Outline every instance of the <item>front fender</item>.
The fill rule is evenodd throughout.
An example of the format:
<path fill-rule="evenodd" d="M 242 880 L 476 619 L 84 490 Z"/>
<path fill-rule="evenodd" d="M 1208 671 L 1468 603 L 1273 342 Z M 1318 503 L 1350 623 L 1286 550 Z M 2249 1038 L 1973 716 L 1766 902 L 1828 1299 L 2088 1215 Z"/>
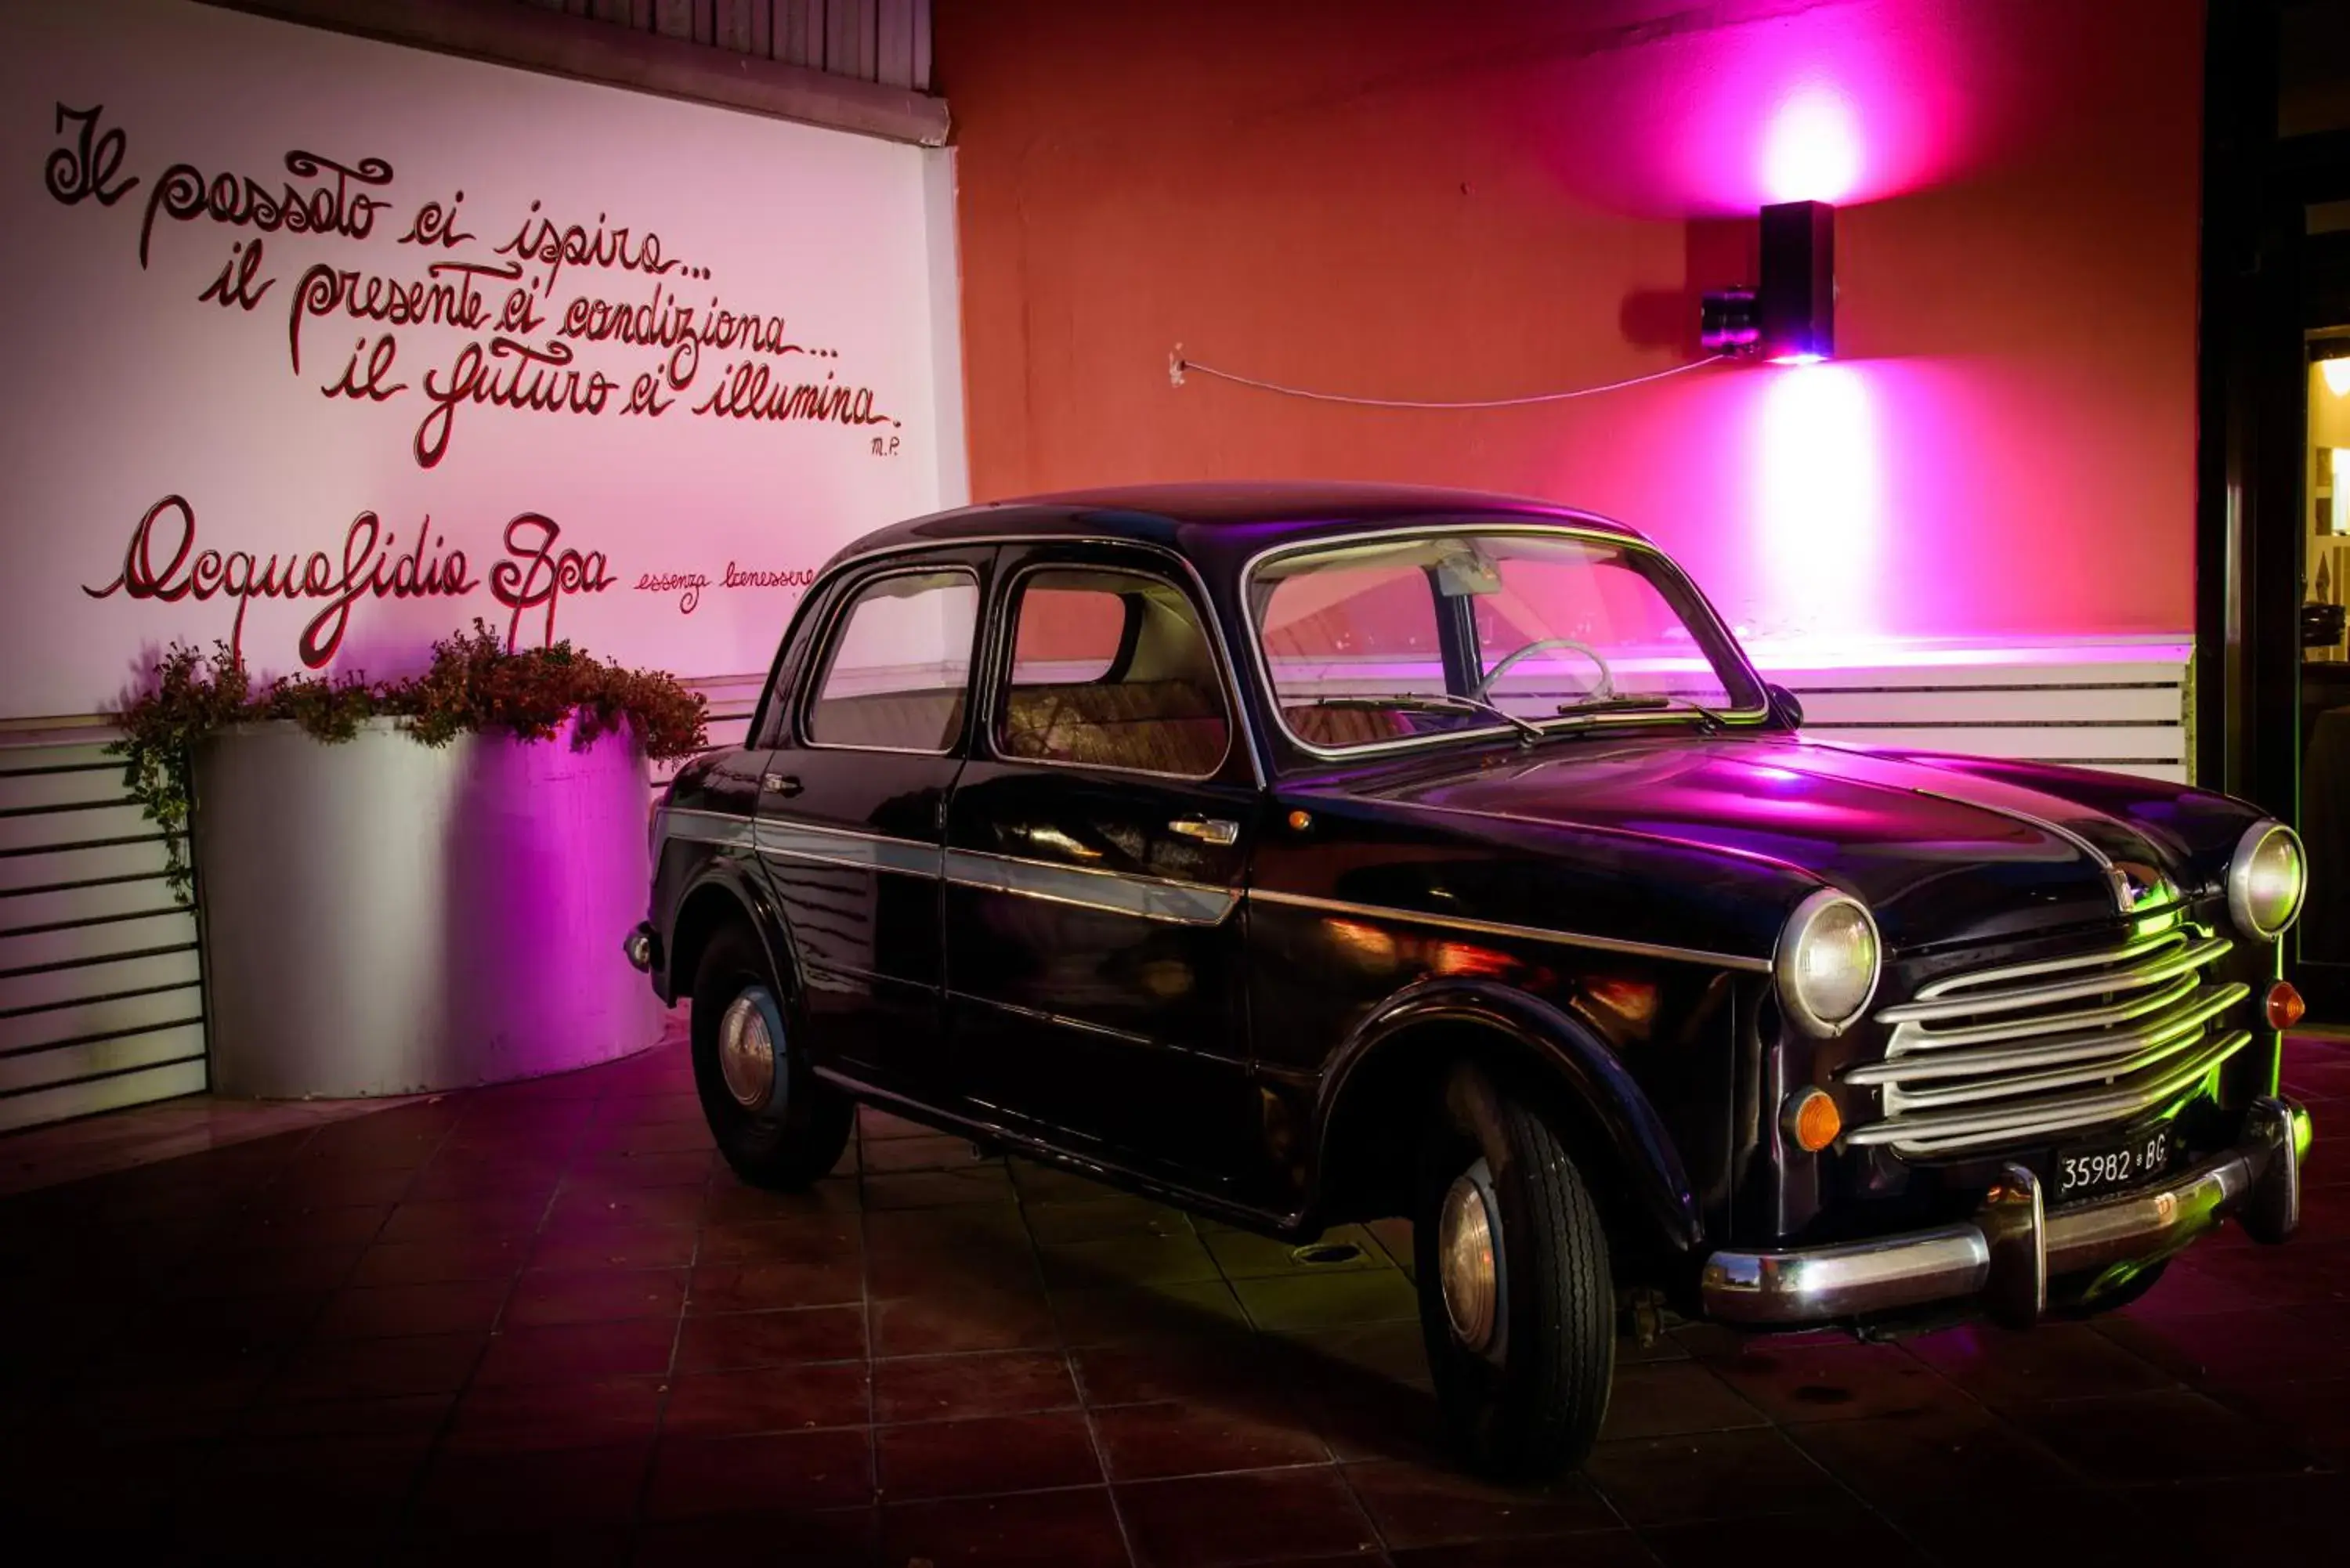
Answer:
<path fill-rule="evenodd" d="M 1427 981 L 1400 991 L 1371 1013 L 1342 1045 L 1318 1092 L 1315 1112 L 1316 1148 L 1327 1152 L 1330 1131 L 1350 1088 L 1383 1052 L 1401 1049 L 1404 1037 L 1431 1025 L 1476 1026 L 1513 1040 L 1525 1066 L 1544 1075 L 1586 1113 L 1621 1176 L 1630 1184 L 1633 1207 L 1652 1223 L 1659 1236 L 1679 1252 L 1691 1251 L 1703 1239 L 1695 1198 L 1677 1147 L 1644 1091 L 1609 1048 L 1577 1020 L 1539 997 L 1492 981 L 1461 978 Z"/>

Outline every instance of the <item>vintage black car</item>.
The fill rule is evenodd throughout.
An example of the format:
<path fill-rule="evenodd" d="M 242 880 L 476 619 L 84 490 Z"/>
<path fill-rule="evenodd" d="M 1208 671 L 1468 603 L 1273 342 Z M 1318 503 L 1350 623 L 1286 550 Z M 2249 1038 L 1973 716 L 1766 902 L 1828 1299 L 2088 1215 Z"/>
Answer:
<path fill-rule="evenodd" d="M 1688 576 L 1630 529 L 1539 503 L 1400 488 L 1262 486 L 1115 491 L 972 506 L 879 531 L 826 566 L 785 633 L 746 744 L 704 755 L 678 774 L 658 812 L 650 919 L 627 942 L 664 1001 L 689 998 L 699 1092 L 721 1150 L 748 1181 L 790 1188 L 834 1166 L 859 1101 L 1287 1239 L 1373 1216 L 1412 1219 L 1426 1345 L 1446 1415 L 1477 1462 L 1525 1474 L 1575 1462 L 1601 1425 L 1620 1328 L 1668 1311 L 1751 1325 L 1903 1323 L 1977 1311 L 2014 1324 L 2126 1301 L 2196 1235 L 2231 1213 L 2266 1242 L 2294 1229 L 2308 1115 L 2278 1095 L 2279 1033 L 2296 1014 L 2275 945 L 2302 903 L 2303 856 L 2291 830 L 2227 796 L 2086 771 L 1971 758 L 1871 753 L 1804 739 L 1794 699 L 1763 682 Z"/>

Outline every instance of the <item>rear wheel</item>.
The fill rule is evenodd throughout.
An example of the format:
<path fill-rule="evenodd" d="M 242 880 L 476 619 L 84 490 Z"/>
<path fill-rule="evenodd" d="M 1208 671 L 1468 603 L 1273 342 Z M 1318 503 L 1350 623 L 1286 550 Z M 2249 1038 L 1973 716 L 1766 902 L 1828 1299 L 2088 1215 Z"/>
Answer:
<path fill-rule="evenodd" d="M 789 1045 L 785 1008 L 762 947 L 749 929 L 733 924 L 717 932 L 704 950 L 694 981 L 691 1014 L 691 1048 L 697 1090 L 710 1128 L 723 1158 L 744 1182 L 781 1190 L 800 1188 L 829 1172 L 838 1161 L 851 1130 L 855 1105 L 836 1088 L 816 1078 Z"/>
<path fill-rule="evenodd" d="M 1477 1469 L 1507 1478 L 1547 1478 L 1580 1462 L 1587 1454 L 1606 1416 L 1615 1356 L 1615 1304 L 1606 1235 L 1588 1189 L 1551 1121 L 1534 1106 L 1505 1095 L 1478 1067 L 1455 1069 L 1442 1115 L 1423 1145 L 1415 1220 L 1416 1269 L 1423 1335 L 1437 1392 L 1452 1438 Z"/>

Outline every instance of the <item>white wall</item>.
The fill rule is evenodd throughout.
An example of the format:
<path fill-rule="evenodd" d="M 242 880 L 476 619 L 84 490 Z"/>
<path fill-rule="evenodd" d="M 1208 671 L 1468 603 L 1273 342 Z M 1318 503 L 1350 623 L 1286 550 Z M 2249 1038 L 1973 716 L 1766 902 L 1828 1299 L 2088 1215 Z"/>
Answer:
<path fill-rule="evenodd" d="M 482 617 L 526 645 L 552 632 L 597 653 L 701 677 L 764 669 L 806 576 L 842 543 L 963 491 L 951 233 L 939 215 L 939 153 L 458 59 L 168 0 L 100 0 L 82 7 L 0 8 L 1 357 L 12 390 L 0 446 L 0 719 L 87 713 L 113 707 L 164 642 L 236 638 L 257 670 L 320 664 L 387 675 L 415 665 L 431 639 Z M 712 304 L 780 322 L 785 352 L 706 346 L 671 378 L 667 350 L 565 334 L 574 302 L 682 303 L 702 322 Z M 582 400 L 598 374 L 611 385 L 594 413 L 435 402 L 473 365 L 504 386 L 526 360 L 500 338 L 571 361 L 547 369 Z M 775 386 L 846 387 L 857 420 L 746 421 L 703 411 L 733 367 Z M 474 278 L 480 314 L 471 324 L 355 320 L 343 296 L 427 285 Z M 536 215 L 626 236 L 636 267 L 499 253 Z M 247 217 L 246 178 L 271 201 L 317 202 L 330 232 L 173 213 L 225 176 L 222 195 Z M 458 244 L 404 243 L 432 203 L 457 211 Z M 330 395 L 354 370 L 384 354 L 381 400 Z M 273 556 L 291 596 L 239 597 L 235 585 L 266 574 Z M 203 297 L 225 270 L 252 306 Z M 667 406 L 658 416 L 625 411 L 640 383 Z M 407 592 L 426 525 L 421 565 L 439 591 Z M 151 511 L 143 569 L 130 545 Z M 195 541 L 172 570 L 191 515 Z"/>

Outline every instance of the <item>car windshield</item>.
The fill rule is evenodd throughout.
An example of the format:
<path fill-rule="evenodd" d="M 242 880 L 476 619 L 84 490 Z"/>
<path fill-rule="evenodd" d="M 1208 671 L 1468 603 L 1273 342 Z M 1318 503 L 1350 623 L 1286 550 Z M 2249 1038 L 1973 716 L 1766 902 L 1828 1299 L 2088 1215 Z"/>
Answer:
<path fill-rule="evenodd" d="M 1277 555 L 1255 567 L 1247 583 L 1250 610 L 1282 721 L 1296 738 L 1319 750 L 1343 750 L 1449 733 L 1568 729 L 1626 722 L 1717 723 L 1725 715 L 1762 712 L 1766 700 L 1754 677 L 1685 580 L 1656 552 L 1639 544 L 1556 530 L 1433 531 L 1331 541 Z"/>

